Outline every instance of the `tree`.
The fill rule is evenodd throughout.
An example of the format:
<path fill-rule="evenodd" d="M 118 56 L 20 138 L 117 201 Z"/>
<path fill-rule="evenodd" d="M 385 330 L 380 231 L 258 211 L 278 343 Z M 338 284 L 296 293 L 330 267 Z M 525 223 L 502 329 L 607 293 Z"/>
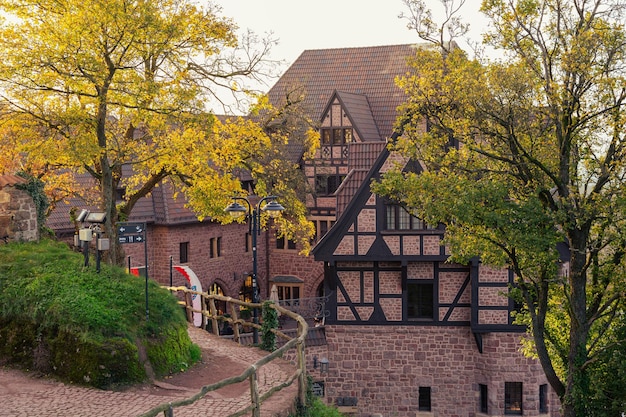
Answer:
<path fill-rule="evenodd" d="M 274 40 L 236 39 L 234 22 L 218 15 L 219 9 L 210 5 L 203 7 L 190 0 L 114 0 L 85 2 L 76 0 L 0 0 L 0 10 L 8 17 L 0 28 L 0 50 L 5 58 L 0 65 L 0 78 L 2 99 L 0 129 L 4 133 L 2 142 L 14 147 L 20 164 L 33 175 L 52 177 L 52 173 L 87 172 L 95 179 L 101 208 L 106 214 L 105 233 L 112 237 L 109 254 L 112 260 L 121 260 L 121 248 L 117 244 L 115 223 L 127 219 L 138 200 L 146 196 L 160 183 L 169 179 L 197 204 L 200 192 L 204 192 L 200 216 L 211 215 L 227 205 L 229 196 L 241 191 L 240 183 L 233 173 L 236 168 L 252 168 L 254 178 L 264 170 L 262 164 L 249 162 L 267 153 L 274 143 L 263 127 L 251 120 L 237 119 L 231 123 L 221 122 L 207 110 L 208 100 L 220 97 L 220 88 L 238 92 L 247 78 L 259 77 L 271 68 L 267 57 Z M 116 190 L 125 190 L 124 202 L 116 206 Z"/>
<path fill-rule="evenodd" d="M 550 384 L 560 398 L 563 416 L 619 415 L 626 407 L 624 380 L 612 385 L 604 381 L 609 366 L 622 363 L 623 330 L 626 234 L 625 164 L 625 35 L 621 18 L 624 9 L 619 1 L 540 0 L 536 1 L 486 0 L 480 9 L 490 18 L 492 31 L 485 36 L 485 42 L 503 52 L 506 61 L 479 62 L 439 36 L 447 28 L 431 25 L 419 36 L 432 42 L 433 48 L 422 48 L 411 61 L 416 75 L 403 77 L 398 84 L 408 94 L 397 125 L 403 133 L 395 148 L 421 161 L 426 171 L 422 174 L 391 172 L 374 189 L 398 200 L 429 223 L 443 223 L 453 260 L 465 261 L 476 255 L 485 263 L 513 269 L 517 279 L 515 293 L 526 306 L 518 320 L 529 324 L 533 353 L 538 358 Z M 408 0 L 413 28 L 424 28 L 425 8 L 421 1 Z M 599 407 L 601 396 L 613 396 L 611 408 Z M 445 0 L 449 12 L 455 12 L 454 1 Z M 613 374 L 613 378 L 623 378 L 623 372 Z M 456 24 L 448 13 L 447 24 Z"/>

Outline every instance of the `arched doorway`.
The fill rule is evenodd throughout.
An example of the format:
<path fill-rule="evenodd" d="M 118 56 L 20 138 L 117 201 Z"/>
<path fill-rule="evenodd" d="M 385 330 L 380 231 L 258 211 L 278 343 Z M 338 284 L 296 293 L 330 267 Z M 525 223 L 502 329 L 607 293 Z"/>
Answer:
<path fill-rule="evenodd" d="M 222 288 L 218 283 L 215 282 L 209 287 L 209 291 L 208 291 L 210 295 L 216 295 L 225 296 L 224 292 Z M 217 312 L 218 315 L 222 315 L 226 314 L 226 302 L 224 301 L 218 300 L 214 300 L 215 305 Z"/>

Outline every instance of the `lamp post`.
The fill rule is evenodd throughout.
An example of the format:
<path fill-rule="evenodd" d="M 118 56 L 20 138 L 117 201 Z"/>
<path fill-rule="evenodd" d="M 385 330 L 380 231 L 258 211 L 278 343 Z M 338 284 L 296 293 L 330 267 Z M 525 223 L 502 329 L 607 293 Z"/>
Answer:
<path fill-rule="evenodd" d="M 266 212 L 270 217 L 274 218 L 280 214 L 284 209 L 282 205 L 275 201 L 277 196 L 268 196 L 261 198 L 257 205 L 253 207 L 248 198 L 235 196 L 232 203 L 227 206 L 224 210 L 234 218 L 239 218 L 245 214 L 250 221 L 249 225 L 252 238 L 253 263 L 252 282 L 252 300 L 254 304 L 259 304 L 259 298 L 257 280 L 257 235 L 260 235 L 260 222 L 261 212 Z M 258 309 L 255 305 L 253 309 L 253 321 L 257 326 L 259 322 L 258 313 Z M 253 326 L 253 343 L 258 345 L 258 329 Z M 242 206 L 237 200 L 246 202 L 247 207 Z M 266 205 L 261 208 L 261 203 L 268 201 Z"/>

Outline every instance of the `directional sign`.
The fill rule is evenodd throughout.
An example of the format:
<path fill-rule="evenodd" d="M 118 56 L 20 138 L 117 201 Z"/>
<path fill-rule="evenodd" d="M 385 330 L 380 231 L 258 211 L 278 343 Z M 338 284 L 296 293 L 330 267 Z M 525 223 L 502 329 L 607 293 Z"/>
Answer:
<path fill-rule="evenodd" d="M 118 241 L 120 244 L 137 243 L 145 243 L 145 223 L 118 223 L 117 227 L 118 237 Z"/>

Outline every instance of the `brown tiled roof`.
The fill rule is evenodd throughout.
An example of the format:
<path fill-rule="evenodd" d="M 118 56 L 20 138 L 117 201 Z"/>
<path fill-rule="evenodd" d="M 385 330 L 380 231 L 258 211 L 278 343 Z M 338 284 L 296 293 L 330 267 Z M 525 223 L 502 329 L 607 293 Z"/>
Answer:
<path fill-rule="evenodd" d="M 367 96 L 363 95 L 344 92 L 337 92 L 336 96 L 341 103 L 359 136 L 363 142 L 381 141 L 382 139 L 371 110 Z"/>
<path fill-rule="evenodd" d="M 401 104 L 405 98 L 404 93 L 394 84 L 394 77 L 408 73 L 406 58 L 415 53 L 416 45 L 393 45 L 366 47 L 308 50 L 304 51 L 268 92 L 271 103 L 283 103 L 287 93 L 298 88 L 304 88 L 304 107 L 313 119 L 321 117 L 324 108 L 334 91 L 339 91 L 366 96 L 374 119 L 383 138 L 390 137 L 395 122 L 397 106 Z"/>
<path fill-rule="evenodd" d="M 175 199 L 173 186 L 167 182 L 162 182 L 147 196 L 139 200 L 133 208 L 129 221 L 142 222 L 173 225 L 198 221 L 197 216 L 190 210 L 184 207 L 186 201 L 182 195 Z M 75 229 L 70 219 L 69 213 L 72 208 L 85 209 L 92 211 L 99 211 L 98 207 L 87 203 L 79 197 L 71 197 L 59 203 L 47 218 L 46 225 L 57 232 L 71 232 Z M 83 189 L 93 188 L 95 180 L 87 173 L 75 175 L 76 180 Z M 129 173 L 125 167 L 124 173 Z"/>
<path fill-rule="evenodd" d="M 23 184 L 28 182 L 27 180 L 19 176 L 10 174 L 5 174 L 7 175 L 0 175 L 0 189 L 1 189 L 7 186 L 14 186 L 18 184 Z"/>
<path fill-rule="evenodd" d="M 348 174 L 337 191 L 337 217 L 338 219 L 350 201 L 354 196 L 362 183 L 367 177 L 368 172 L 375 161 L 386 146 L 386 142 L 363 142 L 361 143 L 356 142 L 349 144 L 350 148 L 348 164 Z"/>

